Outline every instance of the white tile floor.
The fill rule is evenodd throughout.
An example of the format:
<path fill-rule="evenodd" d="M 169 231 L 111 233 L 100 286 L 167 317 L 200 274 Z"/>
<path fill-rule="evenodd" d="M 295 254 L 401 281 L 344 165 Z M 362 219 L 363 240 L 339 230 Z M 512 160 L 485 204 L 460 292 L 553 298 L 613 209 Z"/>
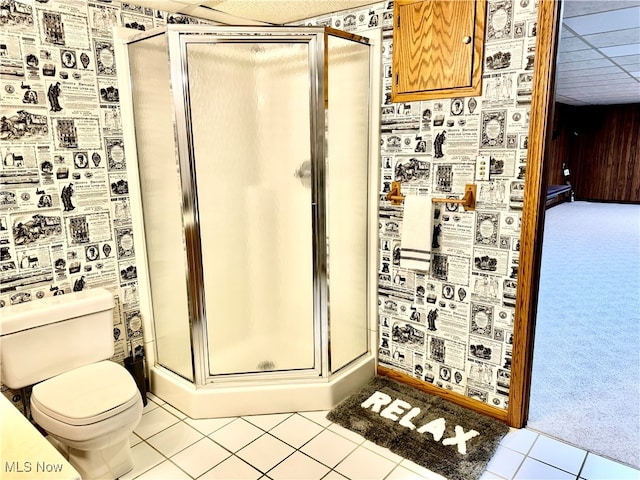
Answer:
<path fill-rule="evenodd" d="M 131 438 L 135 468 L 120 479 L 161 480 L 201 479 L 250 480 L 302 480 L 306 479 L 325 480 L 434 480 L 443 478 L 368 441 L 356 434 L 326 420 L 326 412 L 305 412 L 218 419 L 192 419 L 151 394 L 142 419 Z M 640 479 L 639 471 L 526 429 L 514 430 L 505 437 L 481 480 L 613 480 Z"/>

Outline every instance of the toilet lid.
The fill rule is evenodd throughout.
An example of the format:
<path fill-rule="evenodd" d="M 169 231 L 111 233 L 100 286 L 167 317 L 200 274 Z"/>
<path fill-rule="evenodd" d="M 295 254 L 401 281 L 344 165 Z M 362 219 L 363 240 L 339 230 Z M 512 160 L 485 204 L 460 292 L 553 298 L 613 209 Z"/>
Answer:
<path fill-rule="evenodd" d="M 38 408 L 43 413 L 62 422 L 73 425 L 88 425 L 112 417 L 136 404 L 141 399 L 135 382 L 130 374 L 122 366 L 111 361 L 101 361 L 72 370 L 51 378 L 34 386 L 31 400 Z"/>

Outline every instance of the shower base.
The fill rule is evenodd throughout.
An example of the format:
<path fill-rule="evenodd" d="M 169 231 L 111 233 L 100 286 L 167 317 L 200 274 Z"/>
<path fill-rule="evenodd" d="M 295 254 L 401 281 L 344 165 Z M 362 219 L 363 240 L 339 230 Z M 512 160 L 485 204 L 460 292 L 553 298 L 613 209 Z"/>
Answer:
<path fill-rule="evenodd" d="M 149 369 L 150 391 L 155 395 L 194 419 L 239 416 L 303 411 L 330 410 L 341 401 L 364 385 L 375 375 L 376 363 L 374 355 L 366 355 L 327 378 L 288 380 L 279 379 L 259 381 L 255 380 L 225 381 L 199 387 L 160 366 L 154 366 Z"/>

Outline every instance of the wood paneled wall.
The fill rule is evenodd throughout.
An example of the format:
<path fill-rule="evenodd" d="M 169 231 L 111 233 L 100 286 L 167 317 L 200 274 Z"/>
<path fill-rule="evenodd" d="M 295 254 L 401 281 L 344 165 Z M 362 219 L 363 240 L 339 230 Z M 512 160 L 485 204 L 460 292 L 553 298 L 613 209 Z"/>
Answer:
<path fill-rule="evenodd" d="M 548 184 L 562 184 L 562 162 L 566 162 L 571 170 L 571 180 L 576 199 L 585 200 L 640 203 L 640 104 L 577 107 L 557 104 L 556 109 L 557 134 L 552 142 L 551 152 L 546 162 Z"/>
<path fill-rule="evenodd" d="M 554 109 L 554 116 L 550 149 L 546 158 L 544 167 L 546 171 L 547 179 L 546 185 L 560 185 L 565 183 L 562 169 L 563 163 L 568 163 L 569 160 L 570 132 L 565 126 L 571 113 L 571 107 L 565 104 L 556 103 Z"/>

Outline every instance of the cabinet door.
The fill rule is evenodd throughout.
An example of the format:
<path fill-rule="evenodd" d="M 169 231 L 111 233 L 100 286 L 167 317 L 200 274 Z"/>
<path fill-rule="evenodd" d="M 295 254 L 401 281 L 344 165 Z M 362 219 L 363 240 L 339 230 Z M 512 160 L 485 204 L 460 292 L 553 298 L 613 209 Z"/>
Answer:
<path fill-rule="evenodd" d="M 484 41 L 484 31 L 486 0 L 396 0 L 394 8 L 393 64 L 392 101 L 404 101 L 461 96 L 475 96 L 481 93 L 482 54 Z"/>

